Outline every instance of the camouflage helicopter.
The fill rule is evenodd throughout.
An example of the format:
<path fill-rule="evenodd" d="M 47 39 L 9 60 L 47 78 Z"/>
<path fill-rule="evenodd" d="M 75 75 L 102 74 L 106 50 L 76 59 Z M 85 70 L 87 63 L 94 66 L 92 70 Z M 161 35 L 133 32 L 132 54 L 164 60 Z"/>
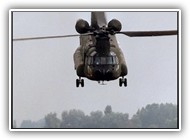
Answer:
<path fill-rule="evenodd" d="M 115 80 L 119 78 L 119 86 L 121 87 L 122 85 L 127 86 L 127 80 L 125 77 L 128 73 L 128 71 L 124 56 L 119 46 L 115 34 L 123 34 L 132 37 L 156 36 L 177 35 L 178 31 L 174 30 L 158 31 L 121 31 L 122 25 L 119 20 L 115 19 L 110 20 L 107 24 L 106 18 L 104 12 L 91 12 L 91 22 L 90 26 L 86 20 L 80 19 L 76 22 L 75 29 L 79 34 L 74 35 L 54 36 L 35 37 L 31 38 L 17 38 L 12 41 L 19 41 L 39 39 L 60 38 L 65 37 L 70 37 L 79 36 L 80 42 L 80 46 L 76 50 L 73 57 L 74 59 L 74 64 L 77 76 L 80 77 L 76 81 L 76 87 L 84 87 L 84 81 L 83 76 L 91 80 L 100 82 L 101 81 L 106 81 Z"/>

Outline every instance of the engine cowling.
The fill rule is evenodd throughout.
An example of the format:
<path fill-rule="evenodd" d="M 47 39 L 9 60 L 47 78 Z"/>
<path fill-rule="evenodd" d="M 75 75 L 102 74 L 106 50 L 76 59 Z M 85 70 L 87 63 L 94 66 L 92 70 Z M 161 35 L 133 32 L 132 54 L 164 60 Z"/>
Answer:
<path fill-rule="evenodd" d="M 90 27 L 88 22 L 86 20 L 80 19 L 76 22 L 75 28 L 77 32 L 81 34 L 84 33 L 88 32 Z"/>
<path fill-rule="evenodd" d="M 115 19 L 113 19 L 108 23 L 108 27 L 110 30 L 119 31 L 122 29 L 122 26 L 119 20 Z"/>

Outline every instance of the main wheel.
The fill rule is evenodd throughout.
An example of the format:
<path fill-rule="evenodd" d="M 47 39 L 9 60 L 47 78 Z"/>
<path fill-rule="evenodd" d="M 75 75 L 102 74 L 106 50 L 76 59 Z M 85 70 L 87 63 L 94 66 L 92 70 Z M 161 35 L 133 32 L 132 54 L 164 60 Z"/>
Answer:
<path fill-rule="evenodd" d="M 76 79 L 76 87 L 80 87 L 79 86 L 80 82 L 79 84 L 79 79 Z"/>
<path fill-rule="evenodd" d="M 84 87 L 84 79 L 81 79 L 81 87 Z"/>
<path fill-rule="evenodd" d="M 84 87 L 84 79 L 78 78 L 80 79 L 76 79 L 76 87 L 79 87 L 81 84 L 81 87 Z"/>
<path fill-rule="evenodd" d="M 121 88 L 122 84 L 122 80 L 123 79 L 119 78 L 119 85 Z"/>
<path fill-rule="evenodd" d="M 128 79 L 124 78 L 124 86 L 127 87 L 127 80 Z"/>
<path fill-rule="evenodd" d="M 123 77 L 121 78 L 119 78 L 119 86 L 122 87 L 123 83 L 126 88 L 127 84 L 127 79 Z"/>

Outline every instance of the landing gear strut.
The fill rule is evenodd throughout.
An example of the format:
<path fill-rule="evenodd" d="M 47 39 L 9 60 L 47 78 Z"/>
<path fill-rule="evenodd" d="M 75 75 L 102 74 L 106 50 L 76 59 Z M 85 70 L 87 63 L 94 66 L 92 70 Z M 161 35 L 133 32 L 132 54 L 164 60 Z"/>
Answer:
<path fill-rule="evenodd" d="M 82 78 L 80 76 L 79 79 L 76 79 L 76 87 L 79 87 L 80 84 L 82 88 L 83 86 L 84 88 L 84 79 L 80 79 Z"/>
<path fill-rule="evenodd" d="M 120 88 L 124 83 L 125 88 L 127 85 L 127 79 L 123 77 L 121 78 L 119 78 L 119 84 Z"/>

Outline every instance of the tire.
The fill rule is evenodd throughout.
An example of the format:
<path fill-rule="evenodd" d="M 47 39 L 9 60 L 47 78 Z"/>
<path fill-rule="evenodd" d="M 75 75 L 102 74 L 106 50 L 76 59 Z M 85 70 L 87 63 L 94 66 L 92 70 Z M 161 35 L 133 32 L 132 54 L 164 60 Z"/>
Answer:
<path fill-rule="evenodd" d="M 76 87 L 79 87 L 79 79 L 76 79 Z"/>
<path fill-rule="evenodd" d="M 127 79 L 125 77 L 124 82 L 124 86 L 127 87 Z"/>
<path fill-rule="evenodd" d="M 84 87 L 84 79 L 81 79 L 81 87 Z"/>
<path fill-rule="evenodd" d="M 123 79 L 119 78 L 119 85 L 121 88 L 122 84 L 122 80 Z"/>

